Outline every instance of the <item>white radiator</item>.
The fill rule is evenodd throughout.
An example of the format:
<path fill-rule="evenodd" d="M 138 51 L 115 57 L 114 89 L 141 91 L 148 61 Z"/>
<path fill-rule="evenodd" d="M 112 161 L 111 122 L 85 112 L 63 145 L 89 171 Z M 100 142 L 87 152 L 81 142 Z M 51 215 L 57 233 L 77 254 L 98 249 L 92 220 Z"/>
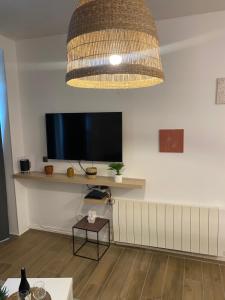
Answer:
<path fill-rule="evenodd" d="M 157 203 L 136 201 L 120 200 L 117 199 L 113 208 L 113 219 L 114 241 L 118 242 L 163 248 L 210 255 L 217 256 L 218 254 L 219 211 L 219 208 L 194 207 Z"/>

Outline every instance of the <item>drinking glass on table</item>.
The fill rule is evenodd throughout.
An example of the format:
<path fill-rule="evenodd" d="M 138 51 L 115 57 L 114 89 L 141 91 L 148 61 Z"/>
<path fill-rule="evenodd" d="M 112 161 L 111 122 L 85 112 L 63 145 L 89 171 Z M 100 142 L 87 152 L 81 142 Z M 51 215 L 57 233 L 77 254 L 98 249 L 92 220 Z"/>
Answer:
<path fill-rule="evenodd" d="M 31 299 L 31 295 L 29 291 L 26 291 L 22 292 L 18 292 L 17 295 L 17 299 L 20 300 Z"/>
<path fill-rule="evenodd" d="M 38 281 L 34 283 L 33 286 L 32 290 L 32 294 L 35 300 L 41 300 L 45 299 L 46 295 L 45 285 L 43 281 Z"/>

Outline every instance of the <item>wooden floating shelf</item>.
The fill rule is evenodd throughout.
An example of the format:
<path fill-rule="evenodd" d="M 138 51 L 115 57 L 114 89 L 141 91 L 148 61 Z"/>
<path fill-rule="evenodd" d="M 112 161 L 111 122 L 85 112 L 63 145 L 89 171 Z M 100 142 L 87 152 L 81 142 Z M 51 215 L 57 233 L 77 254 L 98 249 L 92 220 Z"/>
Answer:
<path fill-rule="evenodd" d="M 96 199 L 84 198 L 84 203 L 90 205 L 104 205 L 108 204 L 108 203 L 110 199 L 109 197 L 105 197 L 102 199 Z"/>
<path fill-rule="evenodd" d="M 96 179 L 89 179 L 85 176 L 81 175 L 76 175 L 73 177 L 69 177 L 65 174 L 60 173 L 56 173 L 51 176 L 47 176 L 45 173 L 41 172 L 31 172 L 26 174 L 18 173 L 13 175 L 13 177 L 17 179 L 34 180 L 49 182 L 53 182 L 71 184 L 89 185 L 104 186 L 120 188 L 131 189 L 139 189 L 144 187 L 145 185 L 145 180 L 143 179 L 123 178 L 123 182 L 121 183 L 117 183 L 115 182 L 113 177 L 97 176 Z"/>

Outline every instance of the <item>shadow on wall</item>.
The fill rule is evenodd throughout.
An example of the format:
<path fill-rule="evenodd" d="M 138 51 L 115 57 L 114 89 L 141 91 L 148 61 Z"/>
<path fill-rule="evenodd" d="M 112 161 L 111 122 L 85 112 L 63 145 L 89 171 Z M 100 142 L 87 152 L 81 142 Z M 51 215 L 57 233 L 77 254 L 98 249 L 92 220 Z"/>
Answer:
<path fill-rule="evenodd" d="M 8 238 L 9 236 L 8 212 L 7 201 L 6 187 L 6 183 L 4 163 L 3 147 L 5 140 L 6 131 L 7 115 L 7 101 L 6 82 L 4 65 L 3 50 L 0 49 L 0 125 L 1 129 L 0 140 L 0 196 L 1 194 L 0 201 L 0 241 L 2 241 Z"/>
<path fill-rule="evenodd" d="M 7 95 L 6 82 L 5 73 L 4 60 L 3 51 L 4 50 L 0 49 L 0 123 L 1 127 L 2 143 L 4 144 L 5 137 L 6 133 L 7 112 Z"/>

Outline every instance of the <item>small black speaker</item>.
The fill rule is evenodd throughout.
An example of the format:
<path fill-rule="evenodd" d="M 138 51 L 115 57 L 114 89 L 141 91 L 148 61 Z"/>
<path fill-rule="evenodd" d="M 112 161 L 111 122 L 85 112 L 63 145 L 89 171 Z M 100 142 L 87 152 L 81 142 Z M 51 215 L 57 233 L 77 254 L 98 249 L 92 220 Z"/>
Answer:
<path fill-rule="evenodd" d="M 26 173 L 30 172 L 31 164 L 29 160 L 27 159 L 23 159 L 21 160 L 20 161 L 20 169 L 21 173 Z"/>

